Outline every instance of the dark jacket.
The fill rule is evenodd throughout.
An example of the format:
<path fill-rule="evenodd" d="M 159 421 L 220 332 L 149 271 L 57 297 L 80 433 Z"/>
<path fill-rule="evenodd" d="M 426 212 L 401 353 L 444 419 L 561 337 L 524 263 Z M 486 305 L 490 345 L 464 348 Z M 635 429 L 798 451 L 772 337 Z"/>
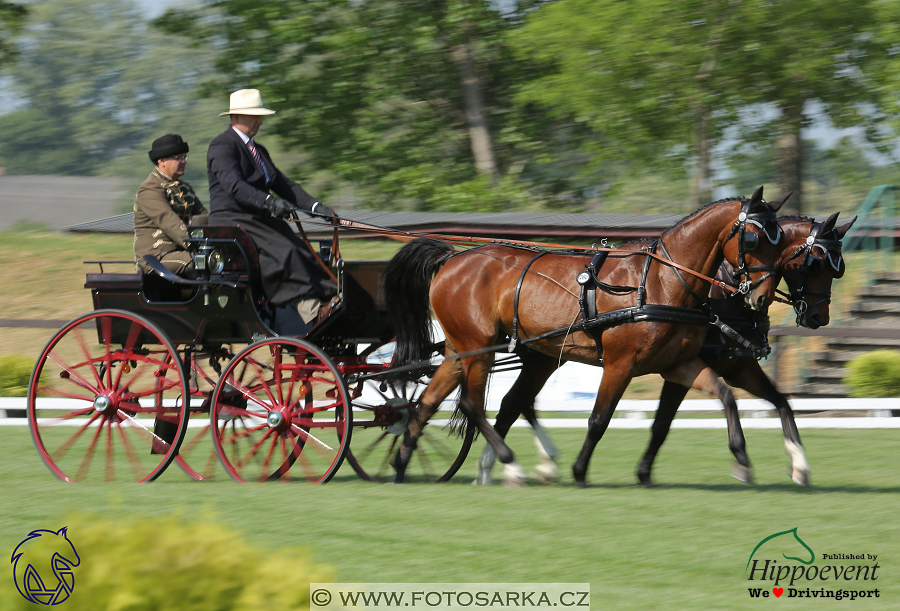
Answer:
<path fill-rule="evenodd" d="M 309 211 L 317 200 L 277 170 L 263 145 L 254 142 L 272 180 L 267 186 L 264 172 L 256 163 L 247 146 L 233 128 L 229 128 L 210 143 L 207 159 L 210 199 L 210 222 L 214 224 L 239 225 L 248 233 L 259 251 L 259 265 L 264 290 L 271 305 L 282 306 L 303 298 L 318 297 L 324 301 L 337 293 L 337 286 L 316 260 L 302 240 L 294 234 L 287 222 L 276 218 L 262 208 L 269 190 L 303 210 Z"/>
<path fill-rule="evenodd" d="M 267 186 L 264 172 L 256 163 L 247 146 L 230 125 L 227 130 L 212 140 L 209 146 L 207 157 L 210 203 L 211 213 L 228 211 L 258 214 L 270 191 L 303 210 L 310 211 L 317 200 L 310 195 L 299 185 L 289 179 L 275 167 L 265 147 L 253 141 L 270 175 L 271 181 Z"/>

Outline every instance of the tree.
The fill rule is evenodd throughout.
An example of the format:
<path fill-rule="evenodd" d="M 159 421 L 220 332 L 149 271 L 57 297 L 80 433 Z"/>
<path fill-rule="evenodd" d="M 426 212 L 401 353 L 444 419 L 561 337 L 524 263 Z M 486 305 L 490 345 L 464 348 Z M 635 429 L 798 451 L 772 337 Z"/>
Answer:
<path fill-rule="evenodd" d="M 804 160 L 801 130 L 812 123 L 813 102 L 821 114 L 838 128 L 860 126 L 867 141 L 878 144 L 884 141 L 886 134 L 879 127 L 889 110 L 883 95 L 884 80 L 879 68 L 891 57 L 897 39 L 883 36 L 884 19 L 890 19 L 891 12 L 883 11 L 880 0 L 822 0 L 815 2 L 784 0 L 777 2 L 755 0 L 747 3 L 744 13 L 746 26 L 727 42 L 734 51 L 735 64 L 732 69 L 736 77 L 744 76 L 749 86 L 744 89 L 745 101 L 773 105 L 780 112 L 774 121 L 778 183 L 782 191 L 795 192 L 782 211 L 802 212 L 808 204 L 804 200 Z"/>
<path fill-rule="evenodd" d="M 198 72 L 212 64 L 209 52 L 185 51 L 181 40 L 150 28 L 132 0 L 52 0 L 33 4 L 15 44 L 20 56 L 12 70 L 12 91 L 24 100 L 21 109 L 0 117 L 0 164 L 13 174 L 85 174 L 145 177 L 151 168 L 147 153 L 153 139 L 167 132 L 179 132 L 201 151 L 205 143 L 219 128 L 214 110 L 208 102 L 198 102 L 193 84 Z"/>
<path fill-rule="evenodd" d="M 9 44 L 9 40 L 21 27 L 22 22 L 27 12 L 24 6 L 0 0 L 0 70 L 9 61 L 13 59 L 15 55 L 15 48 Z"/>
<path fill-rule="evenodd" d="M 263 2 L 213 0 L 200 13 L 170 12 L 159 22 L 162 27 L 179 30 L 206 45 L 230 49 L 218 59 L 219 78 L 211 79 L 206 90 L 226 91 L 249 86 L 261 89 L 267 104 L 278 110 L 270 125 L 288 147 L 309 153 L 309 170 L 328 170 L 341 180 L 359 186 L 369 205 L 446 210 L 493 209 L 530 204 L 537 191 L 526 189 L 522 177 L 534 155 L 535 129 L 547 127 L 541 120 L 525 125 L 529 111 L 510 113 L 512 85 L 525 69 L 508 54 L 501 33 L 517 26 L 516 14 L 496 11 L 490 3 L 459 0 L 339 0 Z"/>
<path fill-rule="evenodd" d="M 596 151 L 608 160 L 623 156 L 639 164 L 652 164 L 663 155 L 696 160 L 695 200 L 698 204 L 711 202 L 712 192 L 710 142 L 717 138 L 728 121 L 733 100 L 724 94 L 727 76 L 722 69 L 726 40 L 740 24 L 732 2 L 714 2 L 707 0 L 642 0 L 631 2 L 608 0 L 566 0 L 549 5 L 530 15 L 524 28 L 510 34 L 510 43 L 518 58 L 548 67 L 548 73 L 521 87 L 518 101 L 536 103 L 560 113 L 572 114 L 604 136 L 605 150 Z"/>
<path fill-rule="evenodd" d="M 779 111 L 775 137 L 780 138 L 779 184 L 796 192 L 787 204 L 798 212 L 802 205 L 802 151 L 799 130 L 810 123 L 810 102 L 815 101 L 835 125 L 867 124 L 869 137 L 877 137 L 875 127 L 885 107 L 873 67 L 886 59 L 893 41 L 878 33 L 878 0 L 740 0 L 636 0 L 628 3 L 611 0 L 562 0 L 533 13 L 524 28 L 510 36 L 516 53 L 554 69 L 523 88 L 518 99 L 576 114 L 608 138 L 612 146 L 624 147 L 630 157 L 650 163 L 662 153 L 680 153 L 697 162 L 697 202 L 709 201 L 710 143 L 720 137 L 726 128 L 740 123 L 742 111 L 752 104 L 774 105 Z"/>

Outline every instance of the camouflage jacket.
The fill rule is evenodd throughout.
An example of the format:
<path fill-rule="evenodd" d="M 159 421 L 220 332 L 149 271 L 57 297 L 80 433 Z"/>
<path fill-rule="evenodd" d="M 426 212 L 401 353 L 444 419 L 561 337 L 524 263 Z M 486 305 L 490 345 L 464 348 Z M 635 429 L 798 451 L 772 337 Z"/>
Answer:
<path fill-rule="evenodd" d="M 134 247 L 135 261 L 145 271 L 150 271 L 143 261 L 143 255 L 149 254 L 159 257 L 173 251 L 187 249 L 183 239 L 188 237 L 187 226 L 192 215 L 208 213 L 189 184 L 169 177 L 156 168 L 140 186 L 134 199 Z"/>

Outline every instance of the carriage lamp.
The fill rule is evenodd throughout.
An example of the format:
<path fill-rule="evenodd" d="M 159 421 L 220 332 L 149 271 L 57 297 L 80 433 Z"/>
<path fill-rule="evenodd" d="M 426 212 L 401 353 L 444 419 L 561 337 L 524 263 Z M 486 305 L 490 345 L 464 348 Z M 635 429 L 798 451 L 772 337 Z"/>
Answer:
<path fill-rule="evenodd" d="M 202 244 L 193 258 L 195 269 L 202 272 L 206 275 L 210 274 L 220 274 L 224 269 L 225 262 L 220 253 L 211 244 Z"/>

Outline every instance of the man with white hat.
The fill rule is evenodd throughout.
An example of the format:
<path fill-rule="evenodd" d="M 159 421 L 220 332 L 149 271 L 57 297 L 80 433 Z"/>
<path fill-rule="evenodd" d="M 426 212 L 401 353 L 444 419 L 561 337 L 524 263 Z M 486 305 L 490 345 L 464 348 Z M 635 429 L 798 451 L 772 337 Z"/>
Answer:
<path fill-rule="evenodd" d="M 210 204 L 210 224 L 242 225 L 259 250 L 263 286 L 269 303 L 276 308 L 276 323 L 280 334 L 302 335 L 327 314 L 335 302 L 338 287 L 318 263 L 303 241 L 296 236 L 284 219 L 297 209 L 336 221 L 335 211 L 321 204 L 298 184 L 286 177 L 273 163 L 265 147 L 253 140 L 263 122 L 263 118 L 276 112 L 263 107 L 260 91 L 254 89 L 243 89 L 230 94 L 230 109 L 219 116 L 230 116 L 230 126 L 210 143 L 207 158 Z M 303 324 L 296 321 L 298 312 Z"/>

